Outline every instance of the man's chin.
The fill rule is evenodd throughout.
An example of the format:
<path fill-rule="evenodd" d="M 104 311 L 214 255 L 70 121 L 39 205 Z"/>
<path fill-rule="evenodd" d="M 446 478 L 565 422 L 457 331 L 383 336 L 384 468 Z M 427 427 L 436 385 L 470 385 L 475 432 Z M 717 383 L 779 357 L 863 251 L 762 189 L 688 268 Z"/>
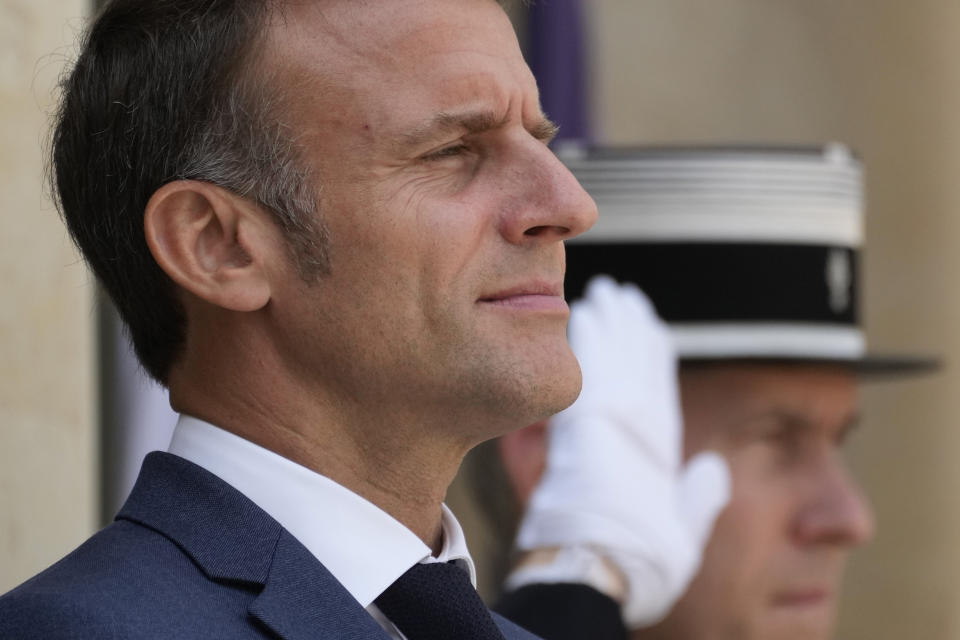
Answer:
<path fill-rule="evenodd" d="M 545 381 L 542 387 L 542 398 L 544 405 L 542 414 L 538 419 L 548 418 L 571 406 L 579 396 L 582 388 L 582 375 L 579 365 L 571 350 L 569 356 L 561 362 L 557 362 L 544 376 Z"/>
<path fill-rule="evenodd" d="M 504 391 L 506 396 L 513 396 L 513 403 L 505 402 L 504 407 L 512 403 L 516 411 L 512 412 L 511 418 L 517 421 L 516 427 L 522 427 L 535 422 L 548 419 L 571 405 L 579 397 L 582 381 L 579 366 L 571 353 L 568 359 L 561 358 L 553 359 L 549 365 L 537 368 L 526 381 Z"/>
<path fill-rule="evenodd" d="M 773 640 L 830 640 L 833 636 L 836 613 L 835 604 L 832 600 L 804 606 L 777 607 L 769 613 L 768 628 L 769 632 L 764 633 L 763 638 Z"/>
<path fill-rule="evenodd" d="M 582 383 L 580 367 L 564 337 L 549 339 L 542 334 L 523 343 L 524 350 L 517 349 L 516 342 L 507 347 L 490 350 L 481 357 L 487 360 L 484 373 L 470 385 L 469 404 L 485 416 L 481 424 L 491 438 L 551 417 L 571 405 L 579 395 Z"/>

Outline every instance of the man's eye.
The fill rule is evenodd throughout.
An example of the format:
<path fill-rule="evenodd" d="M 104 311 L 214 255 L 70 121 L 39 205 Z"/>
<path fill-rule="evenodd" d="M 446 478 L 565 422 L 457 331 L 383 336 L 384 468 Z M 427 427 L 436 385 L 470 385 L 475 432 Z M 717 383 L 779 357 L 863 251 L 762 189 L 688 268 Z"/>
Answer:
<path fill-rule="evenodd" d="M 434 152 L 428 154 L 423 158 L 426 160 L 438 160 L 459 155 L 463 153 L 469 149 L 467 145 L 462 143 L 458 143 L 440 149 Z"/>

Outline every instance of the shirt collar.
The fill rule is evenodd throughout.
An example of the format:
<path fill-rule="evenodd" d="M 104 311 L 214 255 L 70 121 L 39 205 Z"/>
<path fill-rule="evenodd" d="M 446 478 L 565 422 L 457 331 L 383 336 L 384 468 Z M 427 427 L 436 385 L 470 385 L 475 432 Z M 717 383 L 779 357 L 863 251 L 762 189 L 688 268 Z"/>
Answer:
<path fill-rule="evenodd" d="M 372 503 L 326 477 L 225 430 L 193 417 L 182 415 L 178 422 L 168 451 L 201 466 L 237 489 L 277 521 L 309 550 L 353 596 L 365 608 L 401 575 L 418 562 L 454 562 L 469 573 L 471 581 L 476 586 L 475 568 L 468 551 L 462 529 L 453 513 L 443 504 L 442 511 L 443 546 L 435 558 L 428 546 L 401 523 Z"/>

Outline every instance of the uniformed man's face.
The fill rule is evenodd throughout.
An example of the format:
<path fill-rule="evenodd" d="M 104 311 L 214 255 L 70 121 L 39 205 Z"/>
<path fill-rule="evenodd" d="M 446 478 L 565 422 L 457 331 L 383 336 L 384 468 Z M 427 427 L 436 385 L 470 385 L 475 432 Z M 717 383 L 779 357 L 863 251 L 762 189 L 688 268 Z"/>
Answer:
<path fill-rule="evenodd" d="M 379 414 L 400 422 L 433 411 L 448 431 L 463 429 L 470 440 L 531 422 L 571 404 L 580 390 L 579 368 L 564 338 L 568 310 L 561 293 L 565 262 L 562 240 L 586 230 L 597 217 L 594 203 L 546 146 L 553 128 L 541 112 L 535 82 L 520 53 L 512 26 L 494 0 L 327 0 L 323 2 L 289 3 L 271 33 L 269 65 L 280 68 L 279 81 L 291 88 L 283 106 L 321 186 L 319 210 L 330 234 L 330 273 L 310 286 L 296 281 L 272 300 L 286 327 L 285 356 L 321 388 L 337 392 L 338 409 L 377 406 Z"/>
<path fill-rule="evenodd" d="M 637 634 L 637 638 L 736 640 L 823 640 L 831 637 L 844 564 L 851 549 L 872 537 L 872 512 L 845 467 L 840 448 L 857 415 L 856 380 L 850 371 L 822 366 L 742 364 L 686 369 L 681 375 L 686 455 L 710 448 L 724 453 L 730 464 L 733 482 L 731 503 L 718 519 L 700 571 L 688 592 L 661 626 Z"/>

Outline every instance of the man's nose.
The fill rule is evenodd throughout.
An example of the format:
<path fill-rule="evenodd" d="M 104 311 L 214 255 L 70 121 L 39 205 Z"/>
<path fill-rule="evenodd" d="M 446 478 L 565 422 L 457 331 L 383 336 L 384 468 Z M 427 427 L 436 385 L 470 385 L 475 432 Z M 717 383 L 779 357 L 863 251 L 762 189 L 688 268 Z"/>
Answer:
<path fill-rule="evenodd" d="M 501 233 L 510 242 L 516 244 L 527 244 L 566 240 L 586 231 L 595 223 L 598 215 L 596 204 L 552 151 L 540 142 L 531 140 L 521 145 L 504 179 L 513 191 L 501 221 Z"/>
<path fill-rule="evenodd" d="M 836 453 L 829 461 L 824 461 L 807 502 L 799 513 L 794 524 L 794 536 L 800 544 L 829 544 L 852 547 L 866 543 L 873 537 L 875 524 L 872 510 L 861 489 L 846 469 Z"/>

